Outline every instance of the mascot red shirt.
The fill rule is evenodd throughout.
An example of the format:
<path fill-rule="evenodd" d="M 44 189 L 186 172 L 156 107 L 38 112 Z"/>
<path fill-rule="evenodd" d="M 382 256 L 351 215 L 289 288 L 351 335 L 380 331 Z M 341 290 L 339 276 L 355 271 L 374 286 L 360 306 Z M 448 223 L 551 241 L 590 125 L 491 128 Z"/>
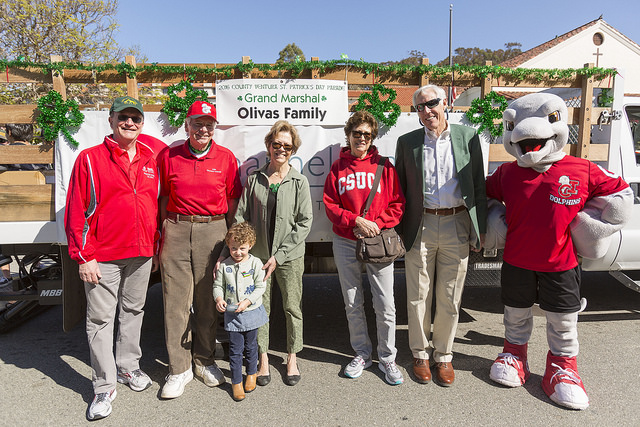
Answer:
<path fill-rule="evenodd" d="M 571 235 L 569 226 L 590 199 L 616 194 L 628 187 L 628 183 L 589 161 L 571 156 L 565 156 L 561 160 L 554 162 L 546 172 L 540 173 L 531 168 L 521 167 L 515 162 L 502 165 L 487 179 L 487 195 L 506 204 L 506 223 L 514 226 L 508 227 L 503 258 L 508 263 L 521 268 L 544 272 L 554 272 L 568 270 L 578 266 L 578 259 Z"/>

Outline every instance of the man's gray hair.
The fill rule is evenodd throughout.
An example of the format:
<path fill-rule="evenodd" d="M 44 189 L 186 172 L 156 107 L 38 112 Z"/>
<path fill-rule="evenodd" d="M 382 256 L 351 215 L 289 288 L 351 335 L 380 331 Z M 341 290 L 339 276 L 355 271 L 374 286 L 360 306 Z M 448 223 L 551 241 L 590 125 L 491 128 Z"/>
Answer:
<path fill-rule="evenodd" d="M 417 97 L 422 94 L 426 92 L 431 92 L 435 94 L 437 98 L 439 98 L 442 100 L 447 98 L 445 90 L 437 85 L 430 84 L 421 87 L 414 92 L 412 101 L 414 108 L 417 104 Z"/>

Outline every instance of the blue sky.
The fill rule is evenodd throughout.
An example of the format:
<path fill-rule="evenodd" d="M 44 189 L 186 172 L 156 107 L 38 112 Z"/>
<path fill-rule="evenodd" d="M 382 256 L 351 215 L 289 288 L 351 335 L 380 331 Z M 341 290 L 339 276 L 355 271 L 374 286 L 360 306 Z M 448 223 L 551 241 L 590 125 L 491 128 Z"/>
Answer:
<path fill-rule="evenodd" d="M 238 63 L 243 55 L 249 55 L 256 63 L 274 63 L 282 49 L 289 43 L 297 43 L 308 59 L 317 56 L 322 60 L 339 59 L 341 54 L 347 54 L 349 58 L 375 62 L 399 60 L 408 56 L 408 52 L 415 49 L 426 53 L 432 64 L 447 57 L 449 46 L 449 1 L 379 0 L 362 1 L 340 0 L 309 1 L 275 0 L 271 1 L 257 0 L 185 0 L 181 2 L 161 0 L 120 0 L 117 19 L 121 27 L 116 38 L 122 46 L 137 44 L 152 62 L 169 63 Z M 634 41 L 640 43 L 637 0 L 609 1 L 582 0 L 578 1 L 491 1 L 453 0 L 453 47 L 474 47 L 500 49 L 508 42 L 520 42 L 524 51 L 596 19 L 602 14 L 605 21 Z"/>

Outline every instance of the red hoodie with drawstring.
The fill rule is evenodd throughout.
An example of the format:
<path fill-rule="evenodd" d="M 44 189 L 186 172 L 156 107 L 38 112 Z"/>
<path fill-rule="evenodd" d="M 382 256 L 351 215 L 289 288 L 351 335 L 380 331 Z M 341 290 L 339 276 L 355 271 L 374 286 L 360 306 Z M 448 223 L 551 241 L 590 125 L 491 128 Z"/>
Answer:
<path fill-rule="evenodd" d="M 374 145 L 362 160 L 352 155 L 349 147 L 342 147 L 339 159 L 334 162 L 325 181 L 323 199 L 327 216 L 333 224 L 333 230 L 337 235 L 353 240 L 357 240 L 352 230 L 356 225 L 356 217 L 361 216 L 374 180 L 380 157 L 376 147 Z M 383 171 L 379 186 L 370 208 L 364 218 L 375 222 L 381 230 L 394 227 L 400 222 L 404 211 L 405 200 L 396 171 L 387 158 Z"/>

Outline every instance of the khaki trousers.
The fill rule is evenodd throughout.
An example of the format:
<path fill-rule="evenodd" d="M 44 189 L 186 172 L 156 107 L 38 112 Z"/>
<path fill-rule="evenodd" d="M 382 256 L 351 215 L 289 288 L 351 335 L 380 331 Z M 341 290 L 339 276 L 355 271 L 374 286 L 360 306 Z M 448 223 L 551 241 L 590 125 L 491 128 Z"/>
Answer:
<path fill-rule="evenodd" d="M 454 215 L 441 216 L 425 213 L 422 219 L 421 229 L 413 245 L 405 257 L 405 264 L 407 291 L 408 328 L 409 344 L 414 358 L 429 359 L 431 355 L 435 362 L 451 362 L 453 355 L 452 349 L 457 327 L 461 300 L 468 262 L 471 221 L 467 210 Z M 432 325 L 432 302 L 435 297 L 435 315 Z"/>
<path fill-rule="evenodd" d="M 217 322 L 217 313 L 213 297 L 213 269 L 223 246 L 223 240 L 227 231 L 226 222 L 222 220 L 205 223 L 178 222 L 174 220 L 166 219 L 163 225 L 163 245 L 160 256 L 162 277 L 165 323 L 165 333 L 169 362 L 170 374 L 176 375 L 191 369 L 193 362 L 200 365 L 207 366 L 214 364 L 214 357 Z"/>

